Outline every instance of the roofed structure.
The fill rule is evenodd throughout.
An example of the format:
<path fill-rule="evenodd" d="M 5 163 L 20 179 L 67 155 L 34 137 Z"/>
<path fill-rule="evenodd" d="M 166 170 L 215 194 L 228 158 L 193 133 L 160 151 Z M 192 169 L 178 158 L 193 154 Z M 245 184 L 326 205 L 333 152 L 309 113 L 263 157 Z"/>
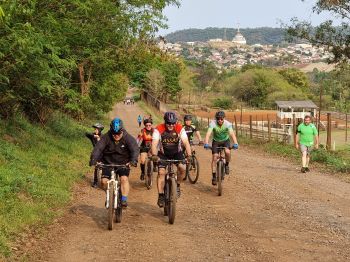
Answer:
<path fill-rule="evenodd" d="M 317 109 L 318 107 L 315 103 L 309 100 L 304 100 L 300 101 L 275 101 L 279 109 L 280 108 L 298 108 L 313 109 Z"/>

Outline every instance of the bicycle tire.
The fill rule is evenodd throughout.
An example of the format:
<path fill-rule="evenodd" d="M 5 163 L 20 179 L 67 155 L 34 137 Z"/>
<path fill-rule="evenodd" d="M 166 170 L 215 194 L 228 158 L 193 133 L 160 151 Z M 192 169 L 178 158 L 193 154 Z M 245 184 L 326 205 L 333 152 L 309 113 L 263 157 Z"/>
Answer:
<path fill-rule="evenodd" d="M 121 223 L 122 219 L 122 203 L 121 199 L 122 199 L 121 189 L 119 186 L 118 191 L 118 195 L 117 202 L 118 200 L 117 207 L 115 210 L 115 222 L 117 223 Z"/>
<path fill-rule="evenodd" d="M 148 161 L 147 159 L 146 164 L 145 170 L 146 168 L 145 184 L 148 190 L 152 188 L 153 180 L 153 162 L 149 160 Z"/>
<path fill-rule="evenodd" d="M 108 229 L 111 230 L 113 229 L 113 225 L 114 209 L 114 203 L 115 197 L 114 190 L 115 184 L 113 183 L 111 183 L 109 187 L 109 198 L 108 215 Z"/>
<path fill-rule="evenodd" d="M 222 177 L 223 167 L 224 169 L 223 165 L 223 161 L 221 161 L 219 160 L 217 164 L 217 176 L 218 192 L 218 196 L 221 196 L 222 194 L 223 188 L 222 181 Z"/>
<path fill-rule="evenodd" d="M 168 213 L 170 197 L 169 194 L 170 191 L 169 184 L 166 179 L 165 183 L 164 190 L 165 203 L 164 204 L 164 216 L 168 216 L 169 212 Z"/>
<path fill-rule="evenodd" d="M 199 177 L 199 172 L 200 168 L 199 167 L 199 163 L 196 157 L 196 156 L 193 155 L 192 158 L 191 163 L 188 164 L 188 177 L 191 184 L 195 184 L 197 181 Z"/>
<path fill-rule="evenodd" d="M 176 214 L 176 210 L 177 194 L 177 183 L 175 179 L 173 177 L 169 179 L 168 182 L 171 186 L 170 187 L 170 193 L 169 195 L 170 197 L 168 213 L 169 223 L 172 224 L 174 223 Z"/>

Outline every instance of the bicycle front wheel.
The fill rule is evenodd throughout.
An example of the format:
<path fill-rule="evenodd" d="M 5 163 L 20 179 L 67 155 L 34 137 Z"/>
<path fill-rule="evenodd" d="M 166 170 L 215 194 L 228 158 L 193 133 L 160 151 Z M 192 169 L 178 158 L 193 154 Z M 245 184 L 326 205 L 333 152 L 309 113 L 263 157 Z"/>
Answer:
<path fill-rule="evenodd" d="M 151 189 L 152 188 L 153 180 L 152 182 L 153 178 L 153 162 L 151 160 L 147 160 L 149 161 L 146 161 L 146 171 L 145 182 L 147 189 Z"/>
<path fill-rule="evenodd" d="M 118 195 L 117 199 L 118 203 L 117 204 L 117 208 L 115 210 L 115 222 L 117 223 L 121 223 L 122 219 L 122 205 L 121 201 L 122 197 L 120 186 L 118 190 Z"/>
<path fill-rule="evenodd" d="M 221 196 L 222 194 L 223 188 L 222 181 L 223 183 L 222 178 L 224 170 L 224 166 L 223 161 L 218 161 L 217 166 L 217 176 L 218 192 L 218 196 Z"/>
<path fill-rule="evenodd" d="M 196 157 L 197 156 L 192 156 L 191 162 L 188 165 L 188 177 L 191 184 L 195 184 L 197 181 L 199 177 L 199 163 Z"/>
<path fill-rule="evenodd" d="M 170 185 L 170 195 L 168 213 L 169 223 L 172 224 L 174 223 L 175 219 L 176 211 L 177 193 L 177 183 L 175 179 L 176 178 L 171 178 L 167 181 Z"/>
<path fill-rule="evenodd" d="M 114 194 L 115 190 L 114 192 L 115 183 L 110 183 L 108 191 L 109 195 L 108 215 L 108 229 L 111 230 L 113 229 L 113 225 L 114 209 L 115 193 Z"/>

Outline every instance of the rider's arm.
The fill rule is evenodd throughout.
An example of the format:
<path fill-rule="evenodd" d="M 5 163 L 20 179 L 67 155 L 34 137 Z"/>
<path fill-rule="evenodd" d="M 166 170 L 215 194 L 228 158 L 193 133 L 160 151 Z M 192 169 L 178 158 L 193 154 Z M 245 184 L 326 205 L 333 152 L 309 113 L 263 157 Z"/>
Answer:
<path fill-rule="evenodd" d="M 180 138 L 186 150 L 187 156 L 190 156 L 192 153 L 191 147 L 189 142 L 188 137 L 184 129 L 182 129 L 180 133 Z"/>
<path fill-rule="evenodd" d="M 205 142 L 203 143 L 208 144 L 209 143 L 209 139 L 212 133 L 212 131 L 213 129 L 209 127 L 205 137 Z"/>
<path fill-rule="evenodd" d="M 199 131 L 197 130 L 195 133 L 199 141 L 202 141 L 201 135 Z"/>
<path fill-rule="evenodd" d="M 142 133 L 142 129 L 141 131 L 137 137 L 136 139 L 138 146 L 140 146 L 143 140 Z"/>
<path fill-rule="evenodd" d="M 94 139 L 94 134 L 89 133 L 85 133 L 85 136 L 90 139 L 91 142 L 93 146 L 94 147 L 96 143 Z"/>
<path fill-rule="evenodd" d="M 229 130 L 229 134 L 232 139 L 234 144 L 238 144 L 237 139 L 235 133 L 232 128 L 230 129 Z"/>
<path fill-rule="evenodd" d="M 152 155 L 158 155 L 158 147 L 160 139 L 160 135 L 158 130 L 156 129 L 155 129 L 152 136 L 152 140 L 151 151 Z"/>
<path fill-rule="evenodd" d="M 97 143 L 92 152 L 90 158 L 90 165 L 94 165 L 102 158 L 103 154 L 103 152 L 108 143 L 108 135 L 104 135 L 99 142 L 100 143 Z"/>
<path fill-rule="evenodd" d="M 139 152 L 139 148 L 137 144 L 136 139 L 132 136 L 128 134 L 126 137 L 126 142 L 129 150 L 131 154 L 131 157 L 130 162 L 136 162 L 137 164 L 138 160 Z"/>

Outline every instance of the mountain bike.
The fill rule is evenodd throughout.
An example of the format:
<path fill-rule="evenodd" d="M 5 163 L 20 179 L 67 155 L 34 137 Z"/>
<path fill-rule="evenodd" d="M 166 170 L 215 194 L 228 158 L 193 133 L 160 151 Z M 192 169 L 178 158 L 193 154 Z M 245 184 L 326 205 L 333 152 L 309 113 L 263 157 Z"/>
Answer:
<path fill-rule="evenodd" d="M 216 174 L 218 189 L 218 196 L 221 196 L 223 191 L 223 182 L 225 175 L 225 165 L 226 161 L 225 156 L 225 149 L 233 149 L 231 146 L 230 148 L 224 147 L 217 147 L 218 151 L 218 157 L 217 161 Z M 208 149 L 212 149 L 211 145 Z"/>
<path fill-rule="evenodd" d="M 181 164 L 179 163 L 185 164 L 185 160 L 160 160 L 160 164 L 161 163 L 166 166 L 167 171 L 166 173 L 164 191 L 165 200 L 164 211 L 164 215 L 167 216 L 170 224 L 173 224 L 175 220 L 176 211 L 177 193 L 177 175 L 175 171 L 174 170 L 174 165 L 177 164 Z"/>
<path fill-rule="evenodd" d="M 190 160 L 186 165 L 186 171 L 184 180 L 186 180 L 188 178 L 191 184 L 195 184 L 197 181 L 199 177 L 199 170 L 200 172 L 199 162 L 196 156 L 195 151 L 192 147 L 192 152 Z M 197 144 L 191 144 L 194 145 L 199 145 Z"/>
<path fill-rule="evenodd" d="M 145 178 L 145 184 L 147 188 L 147 189 L 151 189 L 153 184 L 153 173 L 154 169 L 153 164 L 154 164 L 150 156 L 146 159 L 145 166 L 146 173 Z"/>
<path fill-rule="evenodd" d="M 122 202 L 121 185 L 119 176 L 116 173 L 118 169 L 125 168 L 129 168 L 128 166 L 124 165 L 104 164 L 100 163 L 96 165 L 99 168 L 105 168 L 110 169 L 111 175 L 107 182 L 106 197 L 105 206 L 108 211 L 108 217 L 107 215 L 108 225 L 108 229 L 111 230 L 113 229 L 113 222 L 120 223 L 122 219 Z"/>

